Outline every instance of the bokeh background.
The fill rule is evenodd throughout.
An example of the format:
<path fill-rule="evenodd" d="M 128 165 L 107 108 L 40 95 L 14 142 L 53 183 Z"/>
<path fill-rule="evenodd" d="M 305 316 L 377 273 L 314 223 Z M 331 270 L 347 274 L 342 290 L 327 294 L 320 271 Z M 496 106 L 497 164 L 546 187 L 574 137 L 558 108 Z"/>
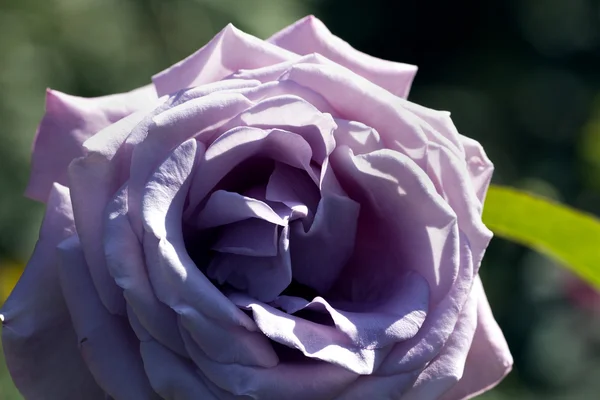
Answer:
<path fill-rule="evenodd" d="M 79 96 L 96 96 L 129 90 L 148 83 L 150 76 L 195 51 L 229 22 L 263 39 L 304 15 L 313 14 L 322 19 L 331 30 L 357 48 L 378 57 L 416 64 L 420 68 L 409 99 L 432 108 L 450 110 L 459 131 L 480 141 L 497 167 L 493 182 L 515 186 L 550 197 L 600 216 L 600 0 L 591 0 L 203 0 L 0 0 L 0 303 L 6 298 L 32 251 L 44 207 L 22 197 L 29 171 L 29 154 L 35 129 L 42 115 L 46 86 Z M 549 259 L 517 245 L 494 238 L 481 269 L 490 301 L 515 357 L 515 371 L 497 388 L 481 398 L 489 400 L 518 399 L 582 400 L 597 399 L 600 390 L 600 303 L 598 294 Z M 20 399 L 9 378 L 0 351 L 0 400 Z"/>

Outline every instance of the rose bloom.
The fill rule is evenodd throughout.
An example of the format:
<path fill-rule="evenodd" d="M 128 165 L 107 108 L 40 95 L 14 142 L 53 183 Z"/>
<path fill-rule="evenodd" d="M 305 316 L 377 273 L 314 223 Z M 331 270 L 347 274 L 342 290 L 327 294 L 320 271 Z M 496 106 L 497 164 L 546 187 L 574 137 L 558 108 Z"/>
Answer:
<path fill-rule="evenodd" d="M 308 16 L 263 42 L 229 25 L 199 51 L 152 78 L 153 84 L 124 94 L 87 99 L 48 90 L 45 114 L 35 140 L 28 196 L 48 206 L 37 245 L 20 281 L 2 309 L 4 354 L 13 380 L 26 399 L 401 399 L 466 399 L 492 387 L 511 369 L 512 359 L 501 332 L 492 315 L 477 272 L 492 234 L 481 221 L 482 204 L 494 168 L 478 142 L 458 134 L 447 113 L 425 108 L 405 100 L 417 67 L 369 57 L 331 34 L 319 20 Z"/>

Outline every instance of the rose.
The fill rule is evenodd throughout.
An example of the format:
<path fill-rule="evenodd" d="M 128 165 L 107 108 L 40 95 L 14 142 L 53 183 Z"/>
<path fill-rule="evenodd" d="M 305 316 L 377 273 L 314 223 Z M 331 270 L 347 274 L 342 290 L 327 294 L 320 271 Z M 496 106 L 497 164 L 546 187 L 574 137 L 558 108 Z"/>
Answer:
<path fill-rule="evenodd" d="M 481 221 L 482 204 L 493 169 L 480 144 L 457 133 L 448 115 L 405 101 L 416 67 L 371 58 L 331 34 L 315 17 L 307 17 L 263 42 L 228 26 L 197 53 L 152 78 L 153 85 L 115 96 L 85 99 L 48 91 L 46 111 L 35 140 L 28 196 L 46 203 L 47 208 L 38 243 L 23 276 L 3 308 L 3 343 L 9 368 L 16 385 L 27 399 L 150 399 L 227 399 L 237 397 L 261 399 L 465 399 L 494 385 L 511 369 L 511 355 L 489 308 L 477 271 L 491 235 Z"/>

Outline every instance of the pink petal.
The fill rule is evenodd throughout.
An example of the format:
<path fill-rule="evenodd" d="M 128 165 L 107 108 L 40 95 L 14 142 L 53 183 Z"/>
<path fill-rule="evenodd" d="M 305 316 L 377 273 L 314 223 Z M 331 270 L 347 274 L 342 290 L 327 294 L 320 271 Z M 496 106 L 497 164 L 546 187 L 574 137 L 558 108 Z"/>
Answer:
<path fill-rule="evenodd" d="M 198 86 L 208 83 L 218 81 L 238 70 L 244 68 L 252 69 L 274 64 L 297 57 L 296 55 L 281 48 L 261 40 L 238 30 L 233 25 L 229 24 L 206 45 L 190 56 L 153 77 L 153 81 L 160 96 L 178 91 L 182 89 Z"/>
<path fill-rule="evenodd" d="M 357 74 L 401 97 L 407 98 L 412 81 L 417 71 L 417 67 L 412 65 L 387 61 L 370 56 L 355 49 L 346 42 L 331 33 L 321 21 L 311 15 L 300 20 L 272 36 L 268 41 L 286 49 L 302 55 L 313 53 L 318 53 L 339 64 L 348 68 Z"/>
<path fill-rule="evenodd" d="M 98 298 L 85 261 L 77 236 L 75 235 L 59 244 L 60 262 L 58 268 L 61 286 L 77 337 L 83 359 L 98 384 L 113 398 L 142 399 L 159 399 L 151 388 L 145 374 L 138 350 L 139 343 L 125 319 L 109 313 Z"/>
<path fill-rule="evenodd" d="M 143 108 L 157 100 L 153 86 L 149 85 L 130 92 L 115 95 L 93 98 L 83 98 L 69 95 L 53 90 L 47 90 L 46 99 L 46 112 L 39 126 L 34 142 L 33 148 L 31 177 L 25 194 L 33 199 L 45 202 L 54 182 L 68 186 L 67 168 L 70 162 L 74 159 L 84 155 L 85 151 L 82 146 L 83 142 L 102 129 L 128 115 Z"/>
<path fill-rule="evenodd" d="M 14 382 L 24 397 L 35 399 L 46 398 L 50 395 L 56 398 L 71 400 L 78 400 L 82 398 L 104 400 L 104 391 L 99 388 L 83 361 L 77 345 L 77 337 L 74 331 L 69 312 L 65 304 L 57 273 L 57 244 L 74 232 L 71 206 L 68 189 L 55 183 L 48 198 L 47 209 L 36 248 L 21 278 L 0 311 L 0 321 L 2 321 L 2 342 L 7 365 Z"/>

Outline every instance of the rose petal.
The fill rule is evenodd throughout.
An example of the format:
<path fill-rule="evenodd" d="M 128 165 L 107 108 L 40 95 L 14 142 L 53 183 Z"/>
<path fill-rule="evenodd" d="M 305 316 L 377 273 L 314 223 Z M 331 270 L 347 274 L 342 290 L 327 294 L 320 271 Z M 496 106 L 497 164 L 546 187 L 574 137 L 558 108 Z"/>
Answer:
<path fill-rule="evenodd" d="M 208 275 L 222 283 L 226 281 L 236 288 L 244 291 L 254 298 L 267 302 L 272 301 L 288 287 L 292 280 L 292 270 L 289 245 L 289 229 L 286 225 L 282 230 L 278 243 L 277 255 L 273 257 L 252 257 L 229 254 L 218 254 L 212 261 L 208 268 Z"/>
<path fill-rule="evenodd" d="M 153 123 L 149 126 L 147 131 L 139 131 L 141 135 L 133 135 L 128 139 L 128 143 L 136 144 L 132 155 L 130 171 L 129 193 L 130 217 L 134 231 L 139 237 L 141 234 L 141 214 L 139 209 L 144 186 L 154 168 L 179 144 L 192 137 L 196 137 L 204 143 L 211 143 L 211 139 L 202 140 L 202 134 L 210 136 L 215 135 L 219 132 L 218 128 L 253 104 L 245 97 L 236 93 L 229 94 L 213 93 L 211 95 L 195 98 L 159 113 L 152 118 Z"/>
<path fill-rule="evenodd" d="M 323 298 L 317 297 L 311 301 L 282 295 L 270 304 L 273 306 L 281 308 L 288 313 L 292 314 L 305 309 L 327 313 L 331 316 L 336 328 L 350 338 L 355 346 L 366 349 L 382 348 L 411 338 L 417 334 L 426 317 L 429 300 L 429 289 L 426 281 L 416 273 L 410 273 L 396 277 L 395 288 L 387 297 L 376 303 L 353 304 L 335 301 L 332 306 Z"/>
<path fill-rule="evenodd" d="M 401 97 L 407 98 L 412 81 L 417 71 L 417 66 L 393 62 L 376 58 L 356 50 L 346 42 L 331 33 L 321 21 L 314 16 L 310 15 L 285 28 L 271 37 L 267 41 L 286 49 L 302 55 L 313 53 L 318 53 L 337 63 L 346 67 L 361 76 Z"/>
<path fill-rule="evenodd" d="M 60 263 L 58 268 L 61 286 L 77 337 L 83 359 L 98 384 L 113 398 L 134 399 L 159 399 L 152 389 L 145 374 L 138 350 L 139 343 L 128 324 L 126 319 L 112 315 L 105 308 L 97 296 L 77 236 L 75 235 L 59 244 Z"/>
<path fill-rule="evenodd" d="M 291 236 L 291 250 L 293 275 L 295 280 L 316 290 L 320 293 L 327 293 L 352 255 L 355 247 L 355 239 L 360 207 L 358 203 L 346 197 L 327 195 L 320 200 L 314 219 L 309 229 L 305 230 L 301 222 L 297 222 L 292 225 Z"/>
<path fill-rule="evenodd" d="M 290 96 L 304 100 L 322 113 L 334 114 L 335 110 L 321 95 L 314 91 L 289 80 L 271 81 L 249 88 L 228 90 L 223 92 L 239 93 L 255 103 L 267 99 L 280 96 Z M 272 123 L 276 123 L 276 119 Z M 235 126 L 232 123 L 231 127 Z"/>
<path fill-rule="evenodd" d="M 84 141 L 105 127 L 136 111 L 143 109 L 148 105 L 154 103 L 157 98 L 152 84 L 129 92 L 115 95 L 92 98 L 84 98 L 72 96 L 48 89 L 46 96 L 46 112 L 39 126 L 34 141 L 32 159 L 31 176 L 26 192 L 26 196 L 45 203 L 54 181 L 68 186 L 67 168 L 70 162 L 74 159 L 84 155 L 85 151 L 82 145 Z"/>
<path fill-rule="evenodd" d="M 230 23 L 207 44 L 199 50 L 185 59 L 156 75 L 152 77 L 159 96 L 175 92 L 179 90 L 220 80 L 242 68 L 258 68 L 296 58 L 295 54 L 240 31 Z"/>
<path fill-rule="evenodd" d="M 330 60 L 317 53 L 312 52 L 312 53 L 286 61 L 253 69 L 240 69 L 225 79 L 251 79 L 266 83 L 276 81 L 284 73 L 290 69 L 293 65 L 300 64 L 319 64 L 330 65 L 335 63 Z"/>
<path fill-rule="evenodd" d="M 414 273 L 410 279 L 404 281 L 402 288 L 397 288 L 396 295 L 389 298 L 383 303 L 361 312 L 343 311 L 330 306 L 324 299 L 317 297 L 311 302 L 285 296 L 280 297 L 269 305 L 257 301 L 243 294 L 232 294 L 229 299 L 242 308 L 252 310 L 257 325 L 266 336 L 277 342 L 299 350 L 307 357 L 329 362 L 359 374 L 370 374 L 374 372 L 391 349 L 391 344 L 411 338 L 417 333 L 426 316 L 428 292 L 426 282 Z M 288 314 L 303 309 L 308 309 L 329 313 L 335 323 L 335 327 L 320 324 Z M 289 313 L 280 311 L 273 307 L 280 307 Z"/>
<path fill-rule="evenodd" d="M 104 391 L 99 388 L 83 361 L 77 345 L 77 337 L 74 331 L 69 312 L 65 304 L 56 269 L 57 260 L 56 245 L 74 232 L 71 205 L 68 188 L 55 183 L 48 198 L 47 209 L 36 248 L 21 278 L 0 311 L 3 349 L 7 365 L 14 382 L 24 397 L 34 399 L 47 398 L 49 392 L 58 398 L 69 400 L 78 400 L 82 398 L 104 400 Z"/>
<path fill-rule="evenodd" d="M 507 374 L 511 371 L 513 360 L 506 342 L 498 325 L 494 319 L 479 276 L 476 276 L 472 290 L 474 294 L 478 299 L 477 312 L 477 327 L 467 357 L 464 371 L 458 383 L 442 396 L 442 400 L 465 400 L 476 396 L 492 388 Z M 485 368 L 482 368 L 482 363 L 485 363 Z"/>
<path fill-rule="evenodd" d="M 460 234 L 457 252 L 460 258 L 458 262 L 458 273 L 449 292 L 436 304 L 432 304 L 426 320 L 417 336 L 411 340 L 396 345 L 390 355 L 379 369 L 378 373 L 384 375 L 403 373 L 412 370 L 424 368 L 442 349 L 454 331 L 460 315 L 458 311 L 462 310 L 470 295 L 474 274 L 474 267 L 468 241 L 464 234 Z"/>
<path fill-rule="evenodd" d="M 379 133 L 374 129 L 360 122 L 347 120 L 336 118 L 335 121 L 337 127 L 334 133 L 335 140 L 338 147 L 343 146 L 348 146 L 356 155 L 368 153 L 374 151 L 384 149 Z"/>
<path fill-rule="evenodd" d="M 266 203 L 262 201 L 235 193 L 222 190 L 217 190 L 211 194 L 199 215 L 195 226 L 199 229 L 207 229 L 213 227 L 234 223 L 252 218 L 256 218 L 277 225 L 284 226 L 288 223 L 279 215 Z"/>
<path fill-rule="evenodd" d="M 357 378 L 356 374 L 332 364 L 320 362 L 300 363 L 302 364 L 281 363 L 271 368 L 265 368 L 246 366 L 235 363 L 225 364 L 213 361 L 204 354 L 191 339 L 185 330 L 182 335 L 193 360 L 204 376 L 218 387 L 235 396 L 246 396 L 252 399 L 278 399 L 301 400 L 309 399 L 320 400 L 327 400 L 333 398 L 346 386 Z"/>
<path fill-rule="evenodd" d="M 428 153 L 428 169 L 429 175 L 437 186 L 438 193 L 442 195 L 457 215 L 459 228 L 468 238 L 473 256 L 474 264 L 478 269 L 493 233 L 483 224 L 481 217 L 481 204 L 470 181 L 469 173 L 466 168 L 465 162 L 457 157 L 445 147 L 430 143 Z"/>
<path fill-rule="evenodd" d="M 106 128 L 85 142 L 84 146 L 87 151 L 87 155 L 72 162 L 69 167 L 69 177 L 74 216 L 78 234 L 82 244 L 88 266 L 98 294 L 103 303 L 111 313 L 125 315 L 125 303 L 120 290 L 109 274 L 105 263 L 102 239 L 105 207 L 114 194 L 124 182 L 127 176 L 123 176 L 120 166 L 126 163 L 129 157 L 121 146 L 134 127 L 139 124 L 143 125 L 145 116 L 149 110 L 143 110 L 122 119 Z"/>
<path fill-rule="evenodd" d="M 276 162 L 275 166 L 266 186 L 265 195 L 266 200 L 283 203 L 294 212 L 306 218 L 309 214 L 311 222 L 320 200 L 319 189 L 305 172 L 297 168 L 291 167 L 285 163 Z"/>
<path fill-rule="evenodd" d="M 193 366 L 188 360 L 183 359 L 170 351 L 155 341 L 141 342 L 140 349 L 144 364 L 145 370 L 153 388 L 162 398 L 172 400 L 196 400 L 200 399 L 213 400 L 218 400 L 205 385 Z"/>
<path fill-rule="evenodd" d="M 240 163 L 252 157 L 263 156 L 307 171 L 314 181 L 318 181 L 310 165 L 312 154 L 310 147 L 300 135 L 278 129 L 264 130 L 252 127 L 237 127 L 223 134 L 208 148 L 202 161 L 198 167 L 191 184 L 187 217 L 198 206 L 221 180 Z"/>
<path fill-rule="evenodd" d="M 213 245 L 211 249 L 221 253 L 234 254 L 243 256 L 262 257 L 271 257 L 277 255 L 277 244 L 278 230 L 277 226 L 269 222 L 254 218 L 237 222 L 228 226 L 219 232 L 217 242 Z"/>
<path fill-rule="evenodd" d="M 264 129 L 271 129 L 275 128 L 296 133 L 304 138 L 312 149 L 313 160 L 320 164 L 333 151 L 335 144 L 333 133 L 336 126 L 331 115 L 322 113 L 310 103 L 298 97 L 287 94 L 265 99 L 242 113 L 227 125 L 231 128 L 242 126 L 247 126 Z"/>
<path fill-rule="evenodd" d="M 183 356 L 187 355 L 177 327 L 177 316 L 171 309 L 156 298 L 147 273 L 142 246 L 132 229 L 128 218 L 127 191 L 127 186 L 123 186 L 108 205 L 105 212 L 106 218 L 104 236 L 104 250 L 108 269 L 118 286 L 122 288 L 128 307 L 128 315 L 130 320 L 135 317 L 135 322 L 139 322 L 141 327 L 165 346 Z M 140 329 L 134 329 L 138 334 Z"/>
<path fill-rule="evenodd" d="M 188 254 L 183 238 L 182 221 L 183 208 L 189 189 L 192 171 L 197 160 L 202 157 L 203 149 L 193 138 L 178 146 L 171 154 L 155 171 L 146 185 L 143 201 L 143 213 L 144 229 L 143 242 L 149 278 L 157 298 L 177 311 L 181 308 L 190 307 L 219 323 L 229 326 L 242 326 L 251 331 L 258 329 L 253 321 L 235 306 L 202 274 Z"/>
<path fill-rule="evenodd" d="M 452 333 L 438 356 L 423 370 L 412 389 L 403 395 L 403 399 L 410 400 L 433 400 L 438 399 L 449 389 L 456 385 L 462 377 L 466 359 L 469 352 L 477 325 L 477 306 L 480 292 L 476 290 L 471 292 L 467 301 L 462 310 Z M 484 369 L 480 363 L 477 369 Z"/>
<path fill-rule="evenodd" d="M 456 275 L 458 266 L 457 260 L 458 236 L 455 213 L 438 194 L 427 176 L 415 164 L 412 160 L 398 152 L 390 150 L 382 150 L 362 155 L 354 156 L 349 148 L 343 147 L 335 150 L 330 159 L 334 170 L 343 187 L 348 191 L 349 196 L 361 205 L 356 249 L 336 288 L 350 298 L 356 300 L 376 294 L 388 286 L 389 279 L 400 272 L 413 270 L 419 273 L 428 281 L 431 292 L 431 303 L 435 305 L 449 292 Z M 377 275 L 369 272 L 378 271 Z"/>
<path fill-rule="evenodd" d="M 476 141 L 470 138 L 461 135 L 460 138 L 465 151 L 467 166 L 473 187 L 478 198 L 482 205 L 484 202 L 486 193 L 489 186 L 494 168 L 492 163 L 487 156 L 481 145 Z"/>
<path fill-rule="evenodd" d="M 260 331 L 250 331 L 243 327 L 238 326 L 222 325 L 189 307 L 179 307 L 180 330 L 184 330 L 203 352 L 213 360 L 222 363 L 237 363 L 243 365 L 269 368 L 278 364 L 279 360 L 268 339 Z"/>
<path fill-rule="evenodd" d="M 337 111 L 336 117 L 362 122 L 378 131 L 386 148 L 397 150 L 408 156 L 417 164 L 423 168 L 425 164 L 426 148 L 428 139 L 420 124 L 420 119 L 412 113 L 402 107 L 403 100 L 369 81 L 338 65 L 296 64 L 279 79 L 287 79 L 309 88 L 323 96 Z"/>

